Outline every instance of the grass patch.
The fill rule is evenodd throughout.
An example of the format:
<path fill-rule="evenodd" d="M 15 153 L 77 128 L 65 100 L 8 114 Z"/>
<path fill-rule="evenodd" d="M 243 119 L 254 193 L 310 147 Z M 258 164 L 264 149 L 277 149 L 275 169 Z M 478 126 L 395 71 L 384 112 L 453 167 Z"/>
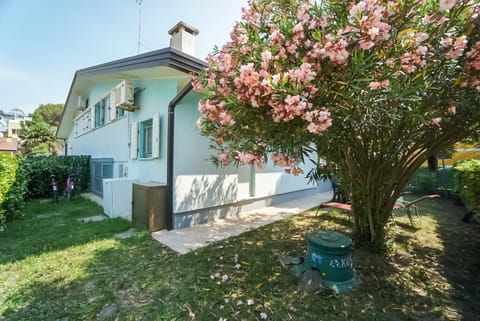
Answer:
<path fill-rule="evenodd" d="M 351 225 L 347 215 L 334 210 L 315 216 L 315 211 L 310 211 L 180 256 L 153 240 L 146 231 L 124 240 L 115 239 L 113 235 L 130 227 L 129 223 L 120 219 L 89 223 L 78 223 L 77 217 L 97 215 L 102 210 L 94 203 L 78 198 L 71 202 L 41 204 L 37 202 L 28 204 L 24 220 L 11 223 L 8 230 L 0 235 L 0 319 L 13 320 L 95 320 L 104 305 L 114 303 L 119 307 L 118 320 L 193 320 L 188 312 L 195 314 L 195 320 L 259 320 L 266 315 L 268 320 L 472 320 L 480 313 L 478 288 L 480 281 L 476 276 L 480 268 L 477 254 L 480 226 L 463 224 L 460 220 L 463 210 L 447 200 L 437 200 L 421 203 L 422 218 L 415 220 L 416 228 L 410 228 L 406 217 L 397 217 L 398 224 L 391 226 L 391 254 L 387 257 L 380 257 L 363 249 L 354 249 L 354 264 L 363 281 L 357 289 L 345 295 L 339 296 L 324 293 L 310 294 L 298 292 L 296 277 L 277 261 L 279 254 L 302 255 L 306 249 L 305 234 L 321 227 L 350 233 Z M 37 216 L 51 212 L 57 215 L 44 219 Z"/>

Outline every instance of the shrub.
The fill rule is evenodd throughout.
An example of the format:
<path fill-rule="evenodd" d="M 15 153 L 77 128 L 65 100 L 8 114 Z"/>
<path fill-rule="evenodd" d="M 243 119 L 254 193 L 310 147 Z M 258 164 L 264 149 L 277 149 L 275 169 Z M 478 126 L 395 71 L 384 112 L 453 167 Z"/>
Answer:
<path fill-rule="evenodd" d="M 412 192 L 422 194 L 428 194 L 437 193 L 441 190 L 446 191 L 450 191 L 454 189 L 453 176 L 452 170 L 448 167 L 434 171 L 429 170 L 427 167 L 420 167 L 414 174 L 409 181 L 408 185 L 412 190 Z"/>
<path fill-rule="evenodd" d="M 6 221 L 18 215 L 24 203 L 24 197 L 26 190 L 26 179 L 24 171 L 19 168 L 20 159 L 4 155 L 0 155 L 0 228 L 4 225 Z"/>
<path fill-rule="evenodd" d="M 480 209 L 480 160 L 469 160 L 456 163 L 453 168 L 454 170 L 454 175 L 455 189 L 464 202 L 468 208 L 473 209 Z"/>
<path fill-rule="evenodd" d="M 26 158 L 21 162 L 21 167 L 24 168 L 28 176 L 28 189 L 27 198 L 51 197 L 50 175 L 55 174 L 58 184 L 60 194 L 65 190 L 65 183 L 67 179 L 68 173 L 74 173 L 75 177 L 76 187 L 79 192 L 85 192 L 89 190 L 90 176 L 90 167 L 89 169 L 90 156 L 39 156 Z"/>

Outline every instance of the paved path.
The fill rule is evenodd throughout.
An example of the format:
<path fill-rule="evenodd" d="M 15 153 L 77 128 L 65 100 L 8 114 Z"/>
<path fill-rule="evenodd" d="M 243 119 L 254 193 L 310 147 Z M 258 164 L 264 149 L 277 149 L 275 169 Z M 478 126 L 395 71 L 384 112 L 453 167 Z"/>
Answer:
<path fill-rule="evenodd" d="M 237 216 L 225 219 L 217 220 L 207 224 L 197 225 L 189 228 L 179 229 L 169 231 L 163 230 L 152 233 L 152 237 L 161 243 L 169 247 L 180 254 L 185 254 L 191 251 L 208 245 L 214 242 L 219 241 L 274 222 L 317 206 L 322 202 L 326 202 L 332 198 L 332 192 L 329 191 L 299 198 L 294 200 L 247 212 L 241 213 Z"/>

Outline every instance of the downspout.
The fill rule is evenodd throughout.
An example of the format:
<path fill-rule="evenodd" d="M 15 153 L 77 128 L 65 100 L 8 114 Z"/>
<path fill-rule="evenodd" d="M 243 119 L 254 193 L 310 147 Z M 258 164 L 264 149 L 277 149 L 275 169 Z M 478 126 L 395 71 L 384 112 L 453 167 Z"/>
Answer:
<path fill-rule="evenodd" d="M 66 139 L 64 139 L 64 155 L 67 156 L 68 156 L 68 140 Z"/>
<path fill-rule="evenodd" d="M 166 200 L 167 230 L 173 229 L 173 212 L 174 170 L 174 133 L 175 111 L 176 105 L 193 89 L 191 82 L 190 81 L 170 102 L 168 106 L 168 123 L 167 146 L 167 173 Z"/>

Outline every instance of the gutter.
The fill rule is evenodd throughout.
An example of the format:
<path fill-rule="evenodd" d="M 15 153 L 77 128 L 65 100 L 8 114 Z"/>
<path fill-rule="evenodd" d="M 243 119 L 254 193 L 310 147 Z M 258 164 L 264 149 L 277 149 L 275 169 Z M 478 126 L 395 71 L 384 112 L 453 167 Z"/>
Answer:
<path fill-rule="evenodd" d="M 168 124 L 167 147 L 167 173 L 166 196 L 166 209 L 167 223 L 166 221 L 167 230 L 173 230 L 173 206 L 174 186 L 173 188 L 174 180 L 174 134 L 175 112 L 175 107 L 193 88 L 191 81 L 169 102 L 168 108 Z"/>

